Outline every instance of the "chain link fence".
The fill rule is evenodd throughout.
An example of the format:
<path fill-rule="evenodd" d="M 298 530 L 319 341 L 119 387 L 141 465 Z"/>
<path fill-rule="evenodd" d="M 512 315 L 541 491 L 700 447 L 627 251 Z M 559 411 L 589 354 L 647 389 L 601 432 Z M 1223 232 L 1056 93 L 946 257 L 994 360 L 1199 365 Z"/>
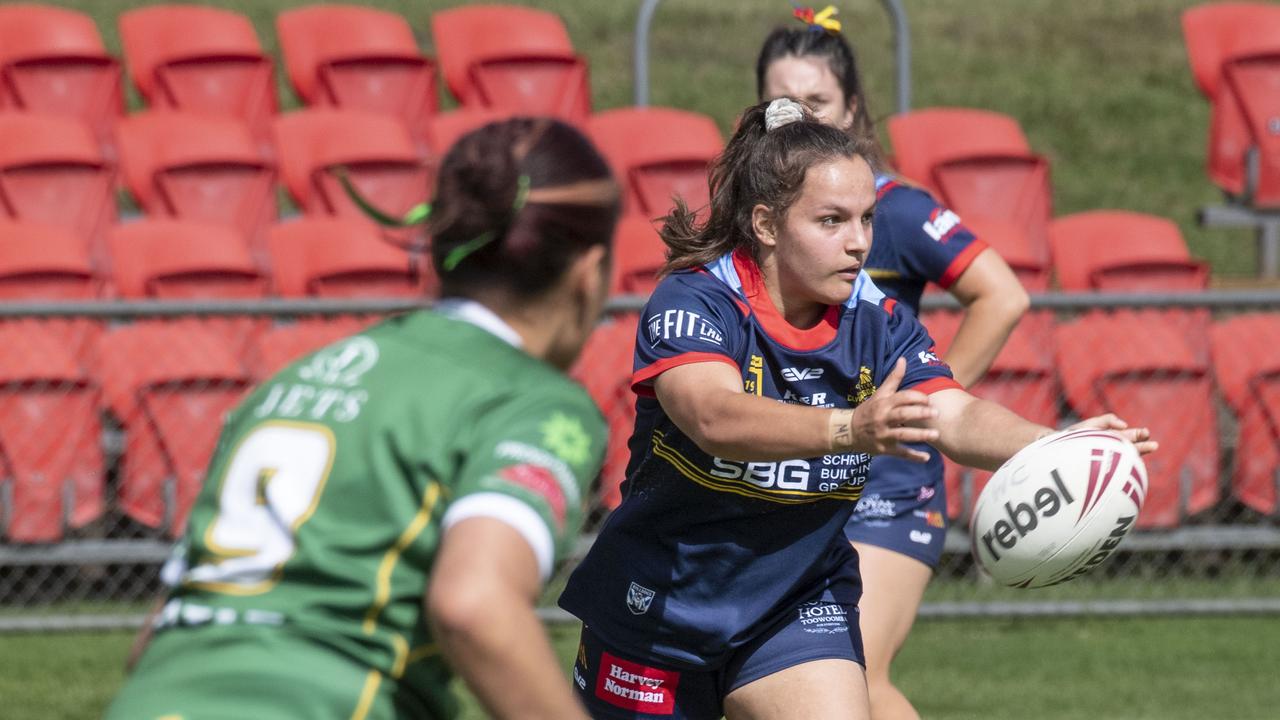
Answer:
<path fill-rule="evenodd" d="M 312 301 L 297 302 L 10 304 L 0 307 L 0 587 L 0 631 L 134 626 L 159 589 L 158 570 L 201 484 L 224 414 L 255 385 L 297 357 L 388 315 L 417 307 L 412 301 Z M 1059 427 L 1108 410 L 1151 427 L 1163 448 L 1147 460 L 1152 486 L 1139 526 L 1107 564 L 1073 583 L 1030 592 L 994 587 L 974 566 L 965 529 L 968 513 L 989 474 L 947 465 L 949 527 L 944 558 L 921 611 L 924 615 L 1280 611 L 1280 359 L 1280 292 L 1193 295 L 1040 295 L 985 379 L 972 390 L 1041 423 Z M 617 505 L 634 410 L 628 383 L 640 298 L 620 298 L 591 340 L 573 374 L 585 385 L 611 424 L 611 443 L 578 554 L 584 552 L 608 510 Z M 943 351 L 959 324 L 950 299 L 927 296 L 925 321 Z M 568 567 L 548 587 L 546 619 L 565 619 L 553 606 Z"/>

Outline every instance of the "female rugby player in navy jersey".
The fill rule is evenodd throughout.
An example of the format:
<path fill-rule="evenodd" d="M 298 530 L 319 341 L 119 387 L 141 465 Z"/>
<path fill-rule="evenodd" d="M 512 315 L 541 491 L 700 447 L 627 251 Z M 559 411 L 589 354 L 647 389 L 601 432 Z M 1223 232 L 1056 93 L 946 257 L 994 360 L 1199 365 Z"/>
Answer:
<path fill-rule="evenodd" d="M 705 224 L 680 203 L 666 220 L 663 235 L 670 251 L 666 274 L 647 304 L 638 333 L 632 386 L 641 397 L 622 504 L 610 517 L 559 601 L 585 623 L 572 680 L 594 718 L 862 719 L 870 717 L 856 609 L 860 592 L 857 556 L 842 532 L 863 488 L 873 453 L 924 461 L 928 455 L 909 444 L 928 442 L 965 464 L 992 469 L 1049 430 L 964 392 L 930 350 L 933 342 L 911 313 L 879 291 L 862 270 L 871 245 L 876 196 L 869 146 L 818 120 L 800 103 L 780 99 L 750 108 L 710 173 L 712 204 Z M 1154 448 L 1144 428 L 1124 431 L 1143 451 Z M 1089 427 L 1125 428 L 1113 415 L 1086 420 Z"/>
<path fill-rule="evenodd" d="M 981 379 L 1028 305 L 1027 294 L 1005 262 L 927 192 L 886 174 L 876 174 L 878 202 L 874 224 L 875 242 L 863 269 L 885 293 L 916 313 L 924 286 L 931 281 L 950 291 L 965 307 L 964 319 L 944 359 L 958 382 L 966 388 Z M 927 448 L 931 458 L 923 465 L 888 456 L 873 460 L 865 495 L 845 530 L 858 551 L 864 588 L 860 609 L 872 714 L 874 720 L 906 720 L 919 717 L 908 700 L 890 681 L 890 664 L 908 636 L 927 585 L 941 557 L 946 529 L 946 505 L 943 462 L 937 451 Z M 874 131 L 852 49 L 835 28 L 812 25 L 806 28 L 777 28 L 764 42 L 755 68 L 759 100 L 788 96 L 808 101 L 823 121 L 873 139 Z"/>

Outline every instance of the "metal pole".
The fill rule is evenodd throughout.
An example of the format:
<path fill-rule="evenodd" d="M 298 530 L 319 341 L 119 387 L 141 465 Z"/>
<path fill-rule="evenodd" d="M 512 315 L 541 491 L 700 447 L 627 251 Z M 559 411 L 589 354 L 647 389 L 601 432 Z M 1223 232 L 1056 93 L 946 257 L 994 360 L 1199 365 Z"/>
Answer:
<path fill-rule="evenodd" d="M 882 0 L 882 3 L 890 14 L 894 29 L 894 39 L 896 66 L 896 84 L 898 113 L 904 113 L 909 111 L 911 107 L 911 70 L 910 66 L 911 52 L 911 45 L 909 29 L 905 9 L 902 4 L 901 0 Z"/>
<path fill-rule="evenodd" d="M 638 107 L 646 107 L 649 103 L 649 39 L 652 20 L 658 6 L 662 0 L 644 0 L 638 16 L 634 37 L 633 74 L 633 84 L 634 105 Z"/>

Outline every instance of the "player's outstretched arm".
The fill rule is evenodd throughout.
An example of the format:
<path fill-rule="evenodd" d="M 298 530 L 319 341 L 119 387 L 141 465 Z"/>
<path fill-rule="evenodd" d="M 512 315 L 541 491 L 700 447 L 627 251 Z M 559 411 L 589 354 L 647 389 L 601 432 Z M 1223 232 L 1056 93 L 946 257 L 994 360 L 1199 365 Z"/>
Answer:
<path fill-rule="evenodd" d="M 833 452 L 861 452 L 896 455 L 923 462 L 928 456 L 901 444 L 934 441 L 938 431 L 926 426 L 937 414 L 930 408 L 928 396 L 918 392 L 897 390 L 906 369 L 901 360 L 873 396 L 853 410 L 832 410 L 785 403 L 745 393 L 737 370 L 720 362 L 693 363 L 672 368 L 658 376 L 653 384 L 656 396 L 671 420 L 705 452 L 733 461 L 770 461 L 815 456 Z"/>
<path fill-rule="evenodd" d="M 434 633 L 447 660 L 487 710 L 489 716 L 500 719 L 588 720 L 570 687 L 534 610 L 541 587 L 538 563 L 528 543 L 518 531 L 502 521 L 484 516 L 459 521 L 445 532 L 427 592 L 426 609 Z"/>
<path fill-rule="evenodd" d="M 959 388 L 938 391 L 929 397 L 937 413 L 936 425 L 940 435 L 932 444 L 957 463 L 977 468 L 995 470 L 1021 449 L 1042 436 L 1052 433 L 1053 429 L 1028 421 L 1002 406 L 973 396 Z M 1149 429 L 1142 427 L 1131 428 L 1123 421 L 1111 413 L 1086 420 L 1072 427 L 1091 427 L 1118 431 L 1136 445 L 1138 450 L 1144 454 L 1154 451 L 1158 446 L 1150 437 Z"/>

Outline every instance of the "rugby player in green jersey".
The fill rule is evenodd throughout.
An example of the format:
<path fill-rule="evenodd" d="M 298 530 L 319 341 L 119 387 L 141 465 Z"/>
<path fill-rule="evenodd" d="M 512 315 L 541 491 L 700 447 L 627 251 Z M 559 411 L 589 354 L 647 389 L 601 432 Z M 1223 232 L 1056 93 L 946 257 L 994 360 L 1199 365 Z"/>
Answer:
<path fill-rule="evenodd" d="M 450 668 L 459 673 L 490 714 L 500 718 L 584 718 L 534 612 L 534 603 L 556 560 L 569 549 L 581 524 L 583 497 L 601 462 L 606 427 L 586 393 L 564 376 L 598 318 L 607 290 L 610 239 L 619 209 L 619 194 L 604 161 L 579 132 L 555 120 L 516 119 L 487 126 L 461 139 L 444 159 L 428 224 L 444 299 L 433 308 L 397 317 L 302 359 L 261 385 L 229 416 L 186 533 L 164 574 L 172 587 L 137 642 L 133 673 L 107 713 L 112 720 L 234 718 L 449 718 L 457 711 L 449 690 Z"/>

